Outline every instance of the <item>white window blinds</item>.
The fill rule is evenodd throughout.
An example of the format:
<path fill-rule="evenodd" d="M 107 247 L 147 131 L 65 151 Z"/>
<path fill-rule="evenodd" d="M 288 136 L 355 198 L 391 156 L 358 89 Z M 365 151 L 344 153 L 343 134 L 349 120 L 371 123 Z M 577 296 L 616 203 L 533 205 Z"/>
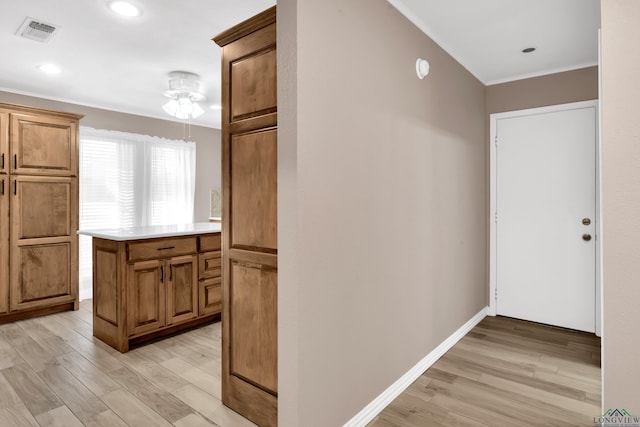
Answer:
<path fill-rule="evenodd" d="M 189 223 L 193 221 L 195 181 L 195 143 L 134 134 L 80 127 L 80 229 L 120 228 L 124 227 Z M 91 237 L 79 236 L 80 300 L 92 297 L 92 270 Z"/>

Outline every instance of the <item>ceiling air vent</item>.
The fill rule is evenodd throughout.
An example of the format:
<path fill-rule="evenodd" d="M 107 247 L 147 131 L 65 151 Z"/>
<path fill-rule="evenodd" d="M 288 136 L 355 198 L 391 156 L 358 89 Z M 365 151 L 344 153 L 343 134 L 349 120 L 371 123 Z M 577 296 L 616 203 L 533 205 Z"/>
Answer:
<path fill-rule="evenodd" d="M 58 27 L 48 23 L 43 22 L 43 21 L 27 17 L 16 33 L 18 36 L 39 42 L 46 43 L 51 40 L 58 30 Z"/>

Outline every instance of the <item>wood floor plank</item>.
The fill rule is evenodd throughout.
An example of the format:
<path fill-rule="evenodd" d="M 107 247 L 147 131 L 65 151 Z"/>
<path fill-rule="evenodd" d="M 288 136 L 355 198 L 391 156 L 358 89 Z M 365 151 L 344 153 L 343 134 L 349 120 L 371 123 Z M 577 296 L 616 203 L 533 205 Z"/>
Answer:
<path fill-rule="evenodd" d="M 221 378 L 211 375 L 200 369 L 178 358 L 173 358 L 161 363 L 161 365 L 178 375 L 190 383 L 195 385 L 210 394 L 221 400 Z"/>
<path fill-rule="evenodd" d="M 219 425 L 210 421 L 198 414 L 194 413 L 173 423 L 175 427 L 216 427 Z"/>
<path fill-rule="evenodd" d="M 23 403 L 16 406 L 0 409 L 0 426 L 5 427 L 24 427 L 26 426 L 39 427 L 38 423 Z"/>
<path fill-rule="evenodd" d="M 104 403 L 99 399 L 86 387 L 68 371 L 62 366 L 51 366 L 40 372 L 39 375 L 72 412 L 79 419 L 83 422 L 108 409 Z"/>
<path fill-rule="evenodd" d="M 189 384 L 173 392 L 173 394 L 183 402 L 193 408 L 198 412 L 210 420 L 215 422 L 215 417 L 216 411 L 222 404 L 218 399 L 212 399 L 212 396 L 199 388 L 191 384 Z"/>
<path fill-rule="evenodd" d="M 26 363 L 24 359 L 20 355 L 14 348 L 8 348 L 4 349 L 0 349 L 0 370 L 23 363 Z"/>
<path fill-rule="evenodd" d="M 39 425 L 43 427 L 83 427 L 82 423 L 65 405 L 49 411 L 37 416 L 36 419 Z"/>
<path fill-rule="evenodd" d="M 29 341 L 15 347 L 16 350 L 20 355 L 31 367 L 36 372 L 41 371 L 49 366 L 57 364 L 56 359 L 57 355 L 52 353 L 41 345 L 29 337 Z"/>
<path fill-rule="evenodd" d="M 125 367 L 119 370 L 110 373 L 111 377 L 123 386 L 129 392 L 146 405 L 162 416 L 166 420 L 171 423 L 185 417 L 194 411 L 191 408 L 179 399 L 167 392 L 157 387 L 150 381 L 139 374 Z"/>
<path fill-rule="evenodd" d="M 22 364 L 1 370 L 4 377 L 31 413 L 36 416 L 56 408 L 64 405 L 59 399 L 41 379 L 36 374 L 27 364 Z"/>
<path fill-rule="evenodd" d="M 74 349 L 92 363 L 104 372 L 108 373 L 112 371 L 119 370 L 125 366 L 118 360 L 118 356 L 104 349 L 97 345 L 91 340 L 83 338 L 75 343 Z"/>
<path fill-rule="evenodd" d="M 481 422 L 476 421 L 472 419 L 456 413 L 450 412 L 444 420 L 442 424 L 449 427 L 490 427 L 489 425 Z"/>
<path fill-rule="evenodd" d="M 85 422 L 85 427 L 129 427 L 116 413 L 109 409 L 93 417 Z"/>
<path fill-rule="evenodd" d="M 34 318 L 32 319 L 22 320 L 16 323 L 20 328 L 24 330 L 26 334 L 36 341 L 44 340 L 56 336 L 52 331 L 47 328 L 41 323 L 40 318 Z"/>
<path fill-rule="evenodd" d="M 403 393 L 399 398 L 395 400 L 392 408 L 382 417 L 401 426 L 412 427 L 417 427 L 435 425 L 441 425 L 448 416 L 449 411 L 436 405 L 407 393 Z"/>
<path fill-rule="evenodd" d="M 119 360 L 128 367 L 150 381 L 155 385 L 164 391 L 171 392 L 187 384 L 187 381 L 165 367 L 143 357 L 137 350 L 137 349 L 121 356 Z"/>
<path fill-rule="evenodd" d="M 59 356 L 56 360 L 70 372 L 74 376 L 79 380 L 93 393 L 99 397 L 122 387 L 112 379 L 104 372 L 90 362 L 84 357 L 76 352 Z"/>
<path fill-rule="evenodd" d="M 172 339 L 168 339 L 156 343 L 159 347 L 172 354 L 176 357 L 178 357 L 196 366 L 205 366 L 207 363 L 212 361 L 211 357 L 198 351 L 194 351 L 180 342 Z"/>
<path fill-rule="evenodd" d="M 143 357 L 159 364 L 176 356 L 164 350 L 154 343 L 151 343 L 140 347 L 134 350 L 137 352 Z"/>
<path fill-rule="evenodd" d="M 7 342 L 13 346 L 24 344 L 28 342 L 32 341 L 32 338 L 21 328 L 15 323 L 8 323 L 0 325 L 0 334 L 4 339 Z"/>
<path fill-rule="evenodd" d="M 126 390 L 119 389 L 109 393 L 101 398 L 109 407 L 116 414 L 129 426 L 139 426 L 170 427 L 170 423 Z"/>
<path fill-rule="evenodd" d="M 12 387 L 7 381 L 3 375 L 0 375 L 0 409 L 9 408 L 18 406 L 22 404 L 21 400 Z"/>
<path fill-rule="evenodd" d="M 256 425 L 247 419 L 243 417 L 236 412 L 223 405 L 219 405 L 213 412 L 211 415 L 213 421 L 217 424 L 222 427 L 256 427 Z"/>

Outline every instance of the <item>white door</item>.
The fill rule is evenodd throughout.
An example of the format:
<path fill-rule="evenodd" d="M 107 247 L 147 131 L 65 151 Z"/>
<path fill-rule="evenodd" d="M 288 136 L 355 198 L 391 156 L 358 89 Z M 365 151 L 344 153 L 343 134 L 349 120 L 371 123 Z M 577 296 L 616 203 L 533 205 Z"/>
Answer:
<path fill-rule="evenodd" d="M 527 110 L 526 115 L 501 117 L 496 120 L 495 168 L 495 238 L 496 250 L 495 269 L 497 314 L 558 326 L 591 332 L 595 330 L 596 202 L 596 126 L 597 114 L 595 105 L 584 106 L 581 102 L 582 107 L 559 111 L 544 109 Z"/>

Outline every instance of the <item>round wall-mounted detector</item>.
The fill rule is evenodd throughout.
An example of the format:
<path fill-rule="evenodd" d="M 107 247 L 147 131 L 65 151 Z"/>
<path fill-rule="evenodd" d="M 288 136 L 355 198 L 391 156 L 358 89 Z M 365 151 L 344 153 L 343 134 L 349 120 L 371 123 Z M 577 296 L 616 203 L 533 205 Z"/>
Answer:
<path fill-rule="evenodd" d="M 523 48 L 522 53 L 531 53 L 535 51 L 537 49 L 533 47 L 529 47 L 524 49 Z"/>
<path fill-rule="evenodd" d="M 420 58 L 418 58 L 416 62 L 416 70 L 417 76 L 421 79 L 423 79 L 429 74 L 430 66 L 427 60 Z"/>

